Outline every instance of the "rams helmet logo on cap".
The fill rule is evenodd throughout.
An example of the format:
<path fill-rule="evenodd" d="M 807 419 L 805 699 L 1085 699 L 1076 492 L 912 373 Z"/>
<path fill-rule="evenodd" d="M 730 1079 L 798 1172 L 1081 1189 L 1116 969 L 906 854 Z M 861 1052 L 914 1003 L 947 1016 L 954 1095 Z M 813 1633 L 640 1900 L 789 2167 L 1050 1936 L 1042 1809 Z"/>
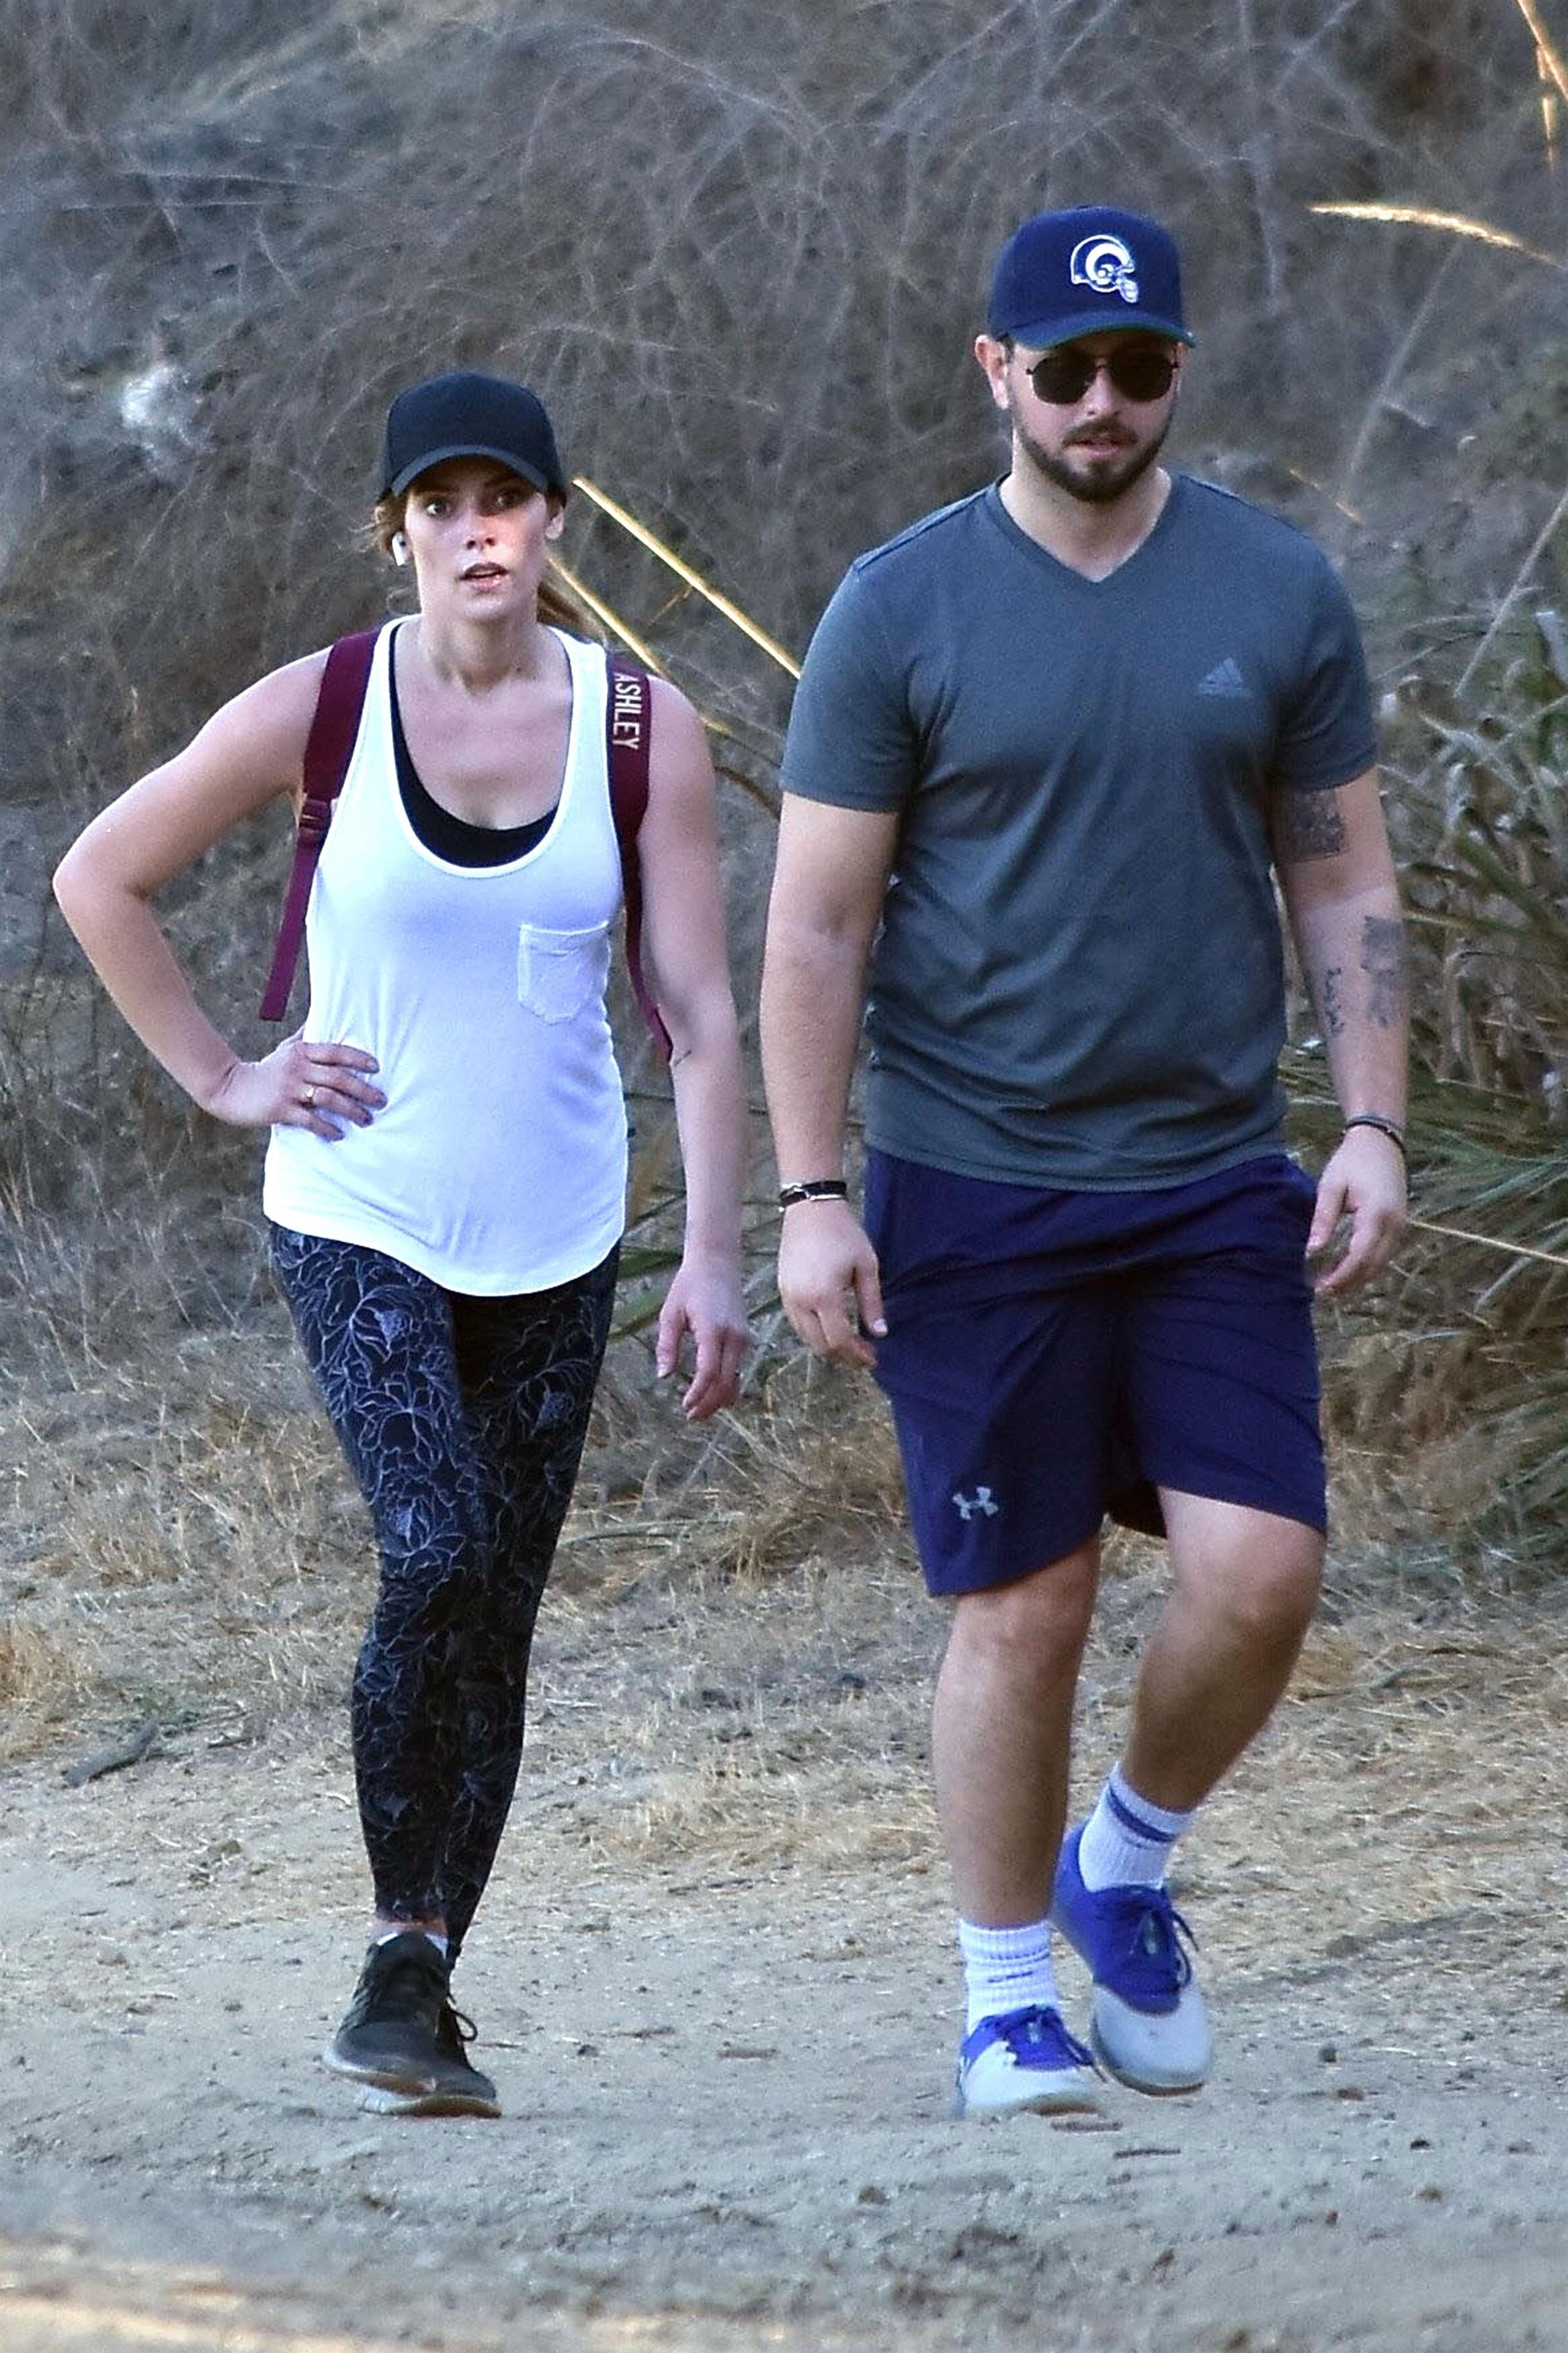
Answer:
<path fill-rule="evenodd" d="M 1084 285 L 1100 293 L 1118 293 L 1129 306 L 1138 303 L 1139 292 L 1134 259 L 1126 245 L 1114 237 L 1100 235 L 1082 239 L 1072 250 L 1069 266 L 1071 283 Z"/>

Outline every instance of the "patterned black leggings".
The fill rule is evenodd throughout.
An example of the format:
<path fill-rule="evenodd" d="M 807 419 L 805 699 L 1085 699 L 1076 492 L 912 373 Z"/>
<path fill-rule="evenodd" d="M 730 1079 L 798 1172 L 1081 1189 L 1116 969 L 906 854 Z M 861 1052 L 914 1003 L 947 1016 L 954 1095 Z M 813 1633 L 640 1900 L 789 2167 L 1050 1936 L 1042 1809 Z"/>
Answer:
<path fill-rule="evenodd" d="M 614 1302 L 616 1252 L 588 1274 L 545 1292 L 500 1299 L 454 1294 L 378 1250 L 272 1228 L 273 1263 L 332 1423 L 371 1510 L 380 1557 L 380 1590 L 353 1680 L 352 1730 L 361 1820 L 379 1910 L 391 1917 L 446 1916 L 452 1954 L 460 1947 L 490 1872 L 513 1792 L 522 1742 L 527 1662 L 535 1618 L 579 1464 Z"/>

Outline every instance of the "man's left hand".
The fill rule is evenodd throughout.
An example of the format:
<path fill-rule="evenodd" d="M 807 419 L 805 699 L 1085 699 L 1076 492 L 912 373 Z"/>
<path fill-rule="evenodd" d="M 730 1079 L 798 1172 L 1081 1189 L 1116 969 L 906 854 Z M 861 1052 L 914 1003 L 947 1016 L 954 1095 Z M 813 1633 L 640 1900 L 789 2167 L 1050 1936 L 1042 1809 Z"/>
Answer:
<path fill-rule="evenodd" d="M 1319 1295 L 1349 1296 L 1384 1271 L 1391 1261 L 1407 1224 L 1405 1159 L 1394 1141 L 1373 1127 L 1356 1127 L 1346 1133 L 1321 1174 L 1307 1251 L 1310 1258 L 1328 1250 L 1343 1218 L 1351 1219 L 1348 1243 L 1339 1260 L 1317 1279 L 1315 1289 Z"/>

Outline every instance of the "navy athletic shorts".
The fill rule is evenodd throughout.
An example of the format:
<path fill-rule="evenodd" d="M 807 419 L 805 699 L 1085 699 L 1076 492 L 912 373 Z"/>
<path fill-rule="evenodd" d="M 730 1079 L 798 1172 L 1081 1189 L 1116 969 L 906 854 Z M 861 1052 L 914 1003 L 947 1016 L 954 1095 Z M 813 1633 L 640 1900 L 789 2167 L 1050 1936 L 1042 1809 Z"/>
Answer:
<path fill-rule="evenodd" d="M 1304 1256 L 1316 1187 L 1290 1158 L 1274 1154 L 1197 1181 L 1148 1192 L 1058 1192 L 961 1176 L 873 1152 L 867 1171 L 864 1220 L 879 1259 L 889 1334 L 877 1344 L 877 1377 L 892 1403 L 916 1541 L 932 1593 L 963 1593 L 1002 1584 L 1057 1561 L 1093 1536 L 1106 1516 L 1152 1534 L 1163 1534 L 1158 1487 L 1243 1504 L 1324 1530 L 1326 1512 L 1316 1352 Z"/>

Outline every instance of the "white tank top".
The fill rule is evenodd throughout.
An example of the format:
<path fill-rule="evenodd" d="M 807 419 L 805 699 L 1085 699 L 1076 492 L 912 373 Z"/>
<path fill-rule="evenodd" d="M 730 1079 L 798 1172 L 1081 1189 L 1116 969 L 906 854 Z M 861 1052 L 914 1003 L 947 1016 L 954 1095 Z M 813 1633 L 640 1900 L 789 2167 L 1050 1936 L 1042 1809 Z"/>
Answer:
<path fill-rule="evenodd" d="M 508 865 L 460 869 L 437 857 L 415 836 L 398 791 L 387 669 L 396 623 L 384 627 L 374 650 L 359 733 L 310 892 L 306 934 L 311 987 L 305 1037 L 357 1045 L 376 1056 L 385 1107 L 332 1144 L 300 1127 L 275 1126 L 267 1154 L 263 1197 L 266 1216 L 285 1228 L 381 1250 L 457 1293 L 495 1296 L 545 1289 L 589 1271 L 605 1257 L 624 1226 L 627 1141 L 623 1094 L 605 1003 L 612 928 L 621 906 L 621 870 L 609 797 L 605 749 L 606 668 L 600 649 L 555 631 L 571 668 L 572 710 L 562 797 L 544 839 Z"/>

